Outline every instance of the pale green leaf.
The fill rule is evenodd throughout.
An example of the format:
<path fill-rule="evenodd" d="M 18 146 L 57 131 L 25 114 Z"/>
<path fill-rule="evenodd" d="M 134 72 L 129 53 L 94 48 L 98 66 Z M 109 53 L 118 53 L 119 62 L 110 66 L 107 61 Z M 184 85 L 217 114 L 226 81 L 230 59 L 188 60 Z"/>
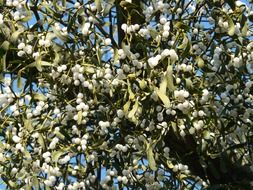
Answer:
<path fill-rule="evenodd" d="M 160 34 L 154 29 L 150 29 L 149 31 L 152 38 L 155 39 L 156 39 L 156 37 Z"/>
<path fill-rule="evenodd" d="M 40 93 L 34 93 L 33 99 L 34 98 L 36 100 L 42 101 L 46 101 L 47 99 L 48 98 L 44 95 Z"/>
<path fill-rule="evenodd" d="M 6 70 L 6 60 L 7 52 L 4 53 L 4 54 L 0 56 L 0 73 L 3 72 L 7 71 Z"/>
<path fill-rule="evenodd" d="M 146 149 L 147 153 L 147 157 L 149 166 L 153 171 L 156 171 L 157 169 L 156 162 L 154 156 L 154 154 L 152 148 L 152 144 L 151 144 L 147 142 L 147 151 Z"/>
<path fill-rule="evenodd" d="M 25 159 L 31 160 L 31 156 L 28 150 L 25 149 L 23 152 Z"/>
<path fill-rule="evenodd" d="M 119 57 L 118 53 L 118 49 L 115 48 L 114 51 L 114 59 L 113 57 L 114 61 L 114 64 L 118 63 Z"/>
<path fill-rule="evenodd" d="M 80 111 L 82 110 L 78 111 L 78 118 L 77 123 L 80 125 L 82 121 L 82 111 Z"/>
<path fill-rule="evenodd" d="M 64 152 L 60 150 L 58 151 L 54 151 L 52 154 L 52 161 L 57 163 L 60 157 Z"/>
<path fill-rule="evenodd" d="M 245 22 L 245 23 L 242 29 L 242 34 L 243 36 L 247 36 L 248 30 L 249 29 L 248 26 L 248 22 Z"/>
<path fill-rule="evenodd" d="M 45 143 L 44 138 L 41 133 L 39 133 L 38 140 L 39 145 L 43 148 L 41 149 L 45 149 Z"/>
<path fill-rule="evenodd" d="M 41 66 L 52 66 L 52 63 L 45 61 L 41 61 Z"/>
<path fill-rule="evenodd" d="M 56 133 L 55 131 L 56 136 L 60 139 L 64 140 L 65 138 L 65 137 L 61 132 L 57 131 Z"/>
<path fill-rule="evenodd" d="M 187 78 L 185 80 L 187 89 L 192 89 L 193 87 L 193 85 L 192 80 L 191 80 Z"/>
<path fill-rule="evenodd" d="M 31 183 L 34 189 L 35 190 L 39 190 L 40 188 L 39 181 L 37 177 L 35 176 L 33 176 L 31 180 Z"/>
<path fill-rule="evenodd" d="M 39 72 L 42 72 L 42 63 L 41 59 L 38 59 L 34 62 L 36 63 L 35 66 Z"/>
<path fill-rule="evenodd" d="M 171 91 L 173 91 L 177 88 L 174 86 L 173 77 L 173 72 L 172 65 L 168 65 L 166 73 L 167 83 L 168 89 Z"/>
<path fill-rule="evenodd" d="M 24 126 L 28 131 L 32 131 L 33 130 L 32 123 L 31 119 L 24 119 Z"/>
<path fill-rule="evenodd" d="M 178 49 L 185 49 L 187 46 L 189 41 L 186 35 L 184 33 L 184 37 L 181 45 L 178 46 Z"/>
<path fill-rule="evenodd" d="M 157 87 L 156 92 L 157 94 L 160 99 L 163 103 L 166 108 L 169 108 L 170 106 L 170 101 L 168 97 L 165 93 L 161 92 Z"/>
<path fill-rule="evenodd" d="M 1 44 L 0 49 L 2 49 L 6 51 L 9 49 L 10 43 L 9 41 L 5 41 Z"/>
<path fill-rule="evenodd" d="M 18 40 L 19 35 L 23 33 L 23 30 L 21 29 L 18 30 L 12 33 L 11 38 L 10 36 L 10 41 L 14 43 Z"/>
<path fill-rule="evenodd" d="M 159 90 L 161 93 L 166 94 L 167 85 L 168 81 L 166 76 L 166 72 L 165 74 L 162 78 L 162 79 Z"/>
<path fill-rule="evenodd" d="M 136 97 L 135 96 L 133 92 L 132 93 L 131 85 L 129 81 L 130 80 L 127 81 L 128 87 L 129 99 L 132 100 Z"/>
<path fill-rule="evenodd" d="M 101 0 L 95 0 L 95 3 L 97 11 L 100 12 L 102 9 L 102 4 Z"/>
<path fill-rule="evenodd" d="M 102 54 L 100 49 L 101 48 L 97 47 L 96 55 L 97 55 L 98 62 L 101 66 L 102 57 Z"/>
<path fill-rule="evenodd" d="M 209 139 L 211 138 L 210 131 L 206 130 L 203 132 L 203 135 L 204 139 L 208 140 Z"/>
<path fill-rule="evenodd" d="M 131 103 L 130 100 L 126 102 L 123 107 L 123 110 L 125 114 L 126 116 L 127 114 Z"/>
<path fill-rule="evenodd" d="M 225 13 L 228 23 L 229 26 L 228 30 L 228 34 L 231 36 L 233 36 L 235 32 L 235 27 L 234 23 L 232 19 L 229 15 Z"/>
<path fill-rule="evenodd" d="M 174 165 L 173 166 L 172 162 L 167 160 L 167 164 L 168 168 L 173 169 Z"/>
<path fill-rule="evenodd" d="M 85 70 L 87 73 L 95 73 L 95 69 L 91 67 L 86 67 Z"/>
<path fill-rule="evenodd" d="M 203 68 L 204 66 L 204 60 L 200 57 L 198 56 L 196 59 L 197 64 L 199 68 Z"/>
<path fill-rule="evenodd" d="M 146 88 L 147 86 L 147 82 L 143 79 L 137 82 L 139 82 L 139 85 L 142 90 Z"/>
<path fill-rule="evenodd" d="M 17 75 L 17 87 L 20 89 L 23 87 L 21 74 L 22 70 L 20 70 Z"/>
<path fill-rule="evenodd" d="M 129 113 L 128 116 L 129 118 L 133 118 L 138 109 L 139 105 L 138 100 L 136 100 L 134 105 L 132 109 Z"/>

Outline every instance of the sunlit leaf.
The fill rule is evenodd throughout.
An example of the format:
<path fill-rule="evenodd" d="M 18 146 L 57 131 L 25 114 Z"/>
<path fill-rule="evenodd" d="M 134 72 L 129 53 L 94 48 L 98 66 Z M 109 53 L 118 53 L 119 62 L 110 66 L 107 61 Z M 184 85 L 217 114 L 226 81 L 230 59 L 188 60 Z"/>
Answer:
<path fill-rule="evenodd" d="M 129 98 L 131 100 L 133 100 L 135 96 L 133 92 L 132 93 L 131 85 L 128 79 L 128 83 L 126 84 L 128 84 L 128 88 Z"/>
<path fill-rule="evenodd" d="M 102 9 L 102 1 L 100 0 L 95 0 L 95 4 L 98 12 L 100 12 Z"/>
<path fill-rule="evenodd" d="M 44 138 L 42 134 L 40 133 L 39 132 L 38 141 L 39 145 L 43 148 L 41 149 L 45 149 L 46 148 Z"/>
<path fill-rule="evenodd" d="M 156 89 L 156 92 L 158 96 L 161 100 L 163 103 L 165 107 L 169 108 L 171 105 L 170 104 L 170 100 L 167 95 L 162 92 L 158 89 Z"/>
<path fill-rule="evenodd" d="M 166 73 L 167 82 L 168 88 L 170 91 L 174 91 L 175 89 L 175 88 L 173 80 L 173 72 L 172 65 L 168 65 Z"/>
<path fill-rule="evenodd" d="M 24 126 L 28 131 L 32 131 L 33 130 L 32 123 L 31 119 L 24 119 Z"/>
<path fill-rule="evenodd" d="M 204 66 L 204 60 L 200 57 L 198 56 L 196 59 L 198 67 L 201 68 L 205 67 Z"/>
<path fill-rule="evenodd" d="M 82 111 L 78 111 L 78 118 L 77 123 L 80 124 L 81 124 L 82 120 Z"/>
<path fill-rule="evenodd" d="M 131 103 L 130 101 L 127 101 L 123 107 L 124 113 L 127 114 Z"/>
<path fill-rule="evenodd" d="M 162 77 L 162 81 L 160 85 L 159 90 L 161 93 L 166 94 L 168 79 L 167 81 L 168 76 L 167 78 L 166 74 L 165 72 L 165 76 Z"/>
<path fill-rule="evenodd" d="M 235 26 L 233 21 L 231 17 L 227 14 L 225 14 L 228 21 L 228 28 L 229 26 L 228 30 L 228 34 L 231 36 L 233 36 L 235 32 Z"/>
<path fill-rule="evenodd" d="M 60 150 L 58 151 L 54 151 L 52 154 L 52 161 L 56 163 L 57 163 L 59 159 L 64 152 Z"/>
<path fill-rule="evenodd" d="M 132 109 L 129 113 L 128 116 L 129 118 L 133 118 L 138 109 L 139 105 L 138 100 L 136 100 L 134 105 Z"/>
<path fill-rule="evenodd" d="M 147 155 L 148 163 L 150 168 L 155 171 L 157 170 L 156 162 L 154 156 L 152 145 L 153 144 L 151 144 L 147 142 L 146 146 L 148 147 L 146 147 Z"/>
<path fill-rule="evenodd" d="M 2 49 L 6 51 L 9 49 L 10 43 L 9 41 L 5 41 L 1 44 L 0 49 Z"/>
<path fill-rule="evenodd" d="M 34 98 L 36 100 L 42 101 L 46 101 L 47 99 L 48 98 L 44 95 L 40 93 L 34 93 L 33 99 Z"/>

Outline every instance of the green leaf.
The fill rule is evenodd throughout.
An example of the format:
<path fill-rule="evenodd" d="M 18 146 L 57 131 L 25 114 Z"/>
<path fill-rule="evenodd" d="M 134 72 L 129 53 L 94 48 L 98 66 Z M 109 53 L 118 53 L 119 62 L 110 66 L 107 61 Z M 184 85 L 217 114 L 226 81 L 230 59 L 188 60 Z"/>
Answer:
<path fill-rule="evenodd" d="M 177 21 L 175 25 L 174 24 L 175 28 L 180 29 L 184 29 L 182 30 L 189 31 L 190 29 L 190 27 L 186 24 L 180 21 Z"/>
<path fill-rule="evenodd" d="M 91 73 L 91 74 L 95 73 L 95 69 L 92 67 L 85 67 L 85 69 L 84 69 L 87 73 Z"/>
<path fill-rule="evenodd" d="M 140 87 L 143 91 L 147 86 L 147 82 L 143 79 L 139 81 L 138 82 Z"/>
<path fill-rule="evenodd" d="M 210 133 L 210 131 L 206 130 L 203 132 L 203 136 L 205 140 L 206 139 L 207 140 L 211 138 Z"/>
<path fill-rule="evenodd" d="M 166 94 L 162 92 L 157 88 L 155 90 L 158 96 L 161 100 L 166 108 L 169 108 L 170 106 L 170 101 Z"/>
<path fill-rule="evenodd" d="M 129 118 L 133 118 L 135 114 L 138 109 L 139 106 L 137 98 L 135 102 L 135 103 L 132 109 L 129 113 L 128 116 Z"/>
<path fill-rule="evenodd" d="M 82 121 L 82 111 L 80 111 L 82 110 L 78 111 L 78 118 L 77 123 L 80 125 Z"/>
<path fill-rule="evenodd" d="M 64 152 L 61 150 L 57 151 L 54 151 L 52 154 L 52 161 L 57 163 L 60 157 Z"/>
<path fill-rule="evenodd" d="M 0 49 L 6 50 L 5 51 L 9 50 L 10 42 L 9 41 L 5 41 L 1 44 Z"/>
<path fill-rule="evenodd" d="M 193 84 L 191 79 L 187 78 L 185 80 L 187 90 L 188 89 L 192 89 L 193 88 Z"/>
<path fill-rule="evenodd" d="M 103 16 L 107 16 L 111 9 L 114 4 L 115 0 L 109 0 L 107 4 L 106 2 L 106 4 L 103 11 Z"/>
<path fill-rule="evenodd" d="M 55 10 L 60 12 L 61 11 L 65 11 L 66 3 L 66 2 L 67 1 L 63 0 L 62 1 L 61 7 L 58 3 L 60 1 L 56 0 L 53 0 L 53 3 Z"/>
<path fill-rule="evenodd" d="M 173 91 L 177 88 L 174 86 L 173 77 L 173 72 L 172 65 L 168 65 L 166 73 L 167 83 L 168 89 L 171 91 Z"/>
<path fill-rule="evenodd" d="M 31 160 L 31 156 L 28 150 L 25 149 L 23 152 L 25 160 L 26 159 Z"/>
<path fill-rule="evenodd" d="M 35 65 L 35 66 L 39 72 L 42 72 L 42 64 L 41 57 L 37 59 L 36 58 Z"/>
<path fill-rule="evenodd" d="M 16 189 L 15 186 L 16 188 L 16 183 L 8 179 L 5 175 L 1 175 L 1 178 L 8 186 L 14 188 L 12 189 Z"/>
<path fill-rule="evenodd" d="M 135 96 L 133 92 L 132 93 L 131 85 L 128 79 L 127 81 L 128 87 L 129 99 L 132 100 L 136 97 Z"/>
<path fill-rule="evenodd" d="M 130 100 L 126 102 L 123 107 L 123 112 L 124 110 L 125 115 L 127 115 L 131 102 Z"/>
<path fill-rule="evenodd" d="M 40 133 L 39 132 L 38 141 L 39 145 L 43 148 L 41 149 L 45 149 L 46 148 L 44 138 L 42 134 Z"/>
<path fill-rule="evenodd" d="M 33 130 L 32 123 L 31 119 L 24 119 L 24 126 L 28 131 L 32 131 Z"/>
<path fill-rule="evenodd" d="M 160 34 L 154 29 L 150 29 L 149 31 L 152 38 L 155 39 L 156 39 L 156 37 Z"/>
<path fill-rule="evenodd" d="M 114 64 L 116 64 L 117 63 L 119 59 L 118 50 L 116 47 L 114 50 L 114 55 L 113 60 L 114 58 Z"/>
<path fill-rule="evenodd" d="M 59 31 L 54 27 L 52 27 L 54 33 L 56 37 L 63 41 L 64 42 L 66 42 L 70 40 L 70 37 L 66 36 L 61 34 L 60 31 Z"/>
<path fill-rule="evenodd" d="M 167 85 L 168 81 L 166 76 L 166 72 L 165 74 L 162 78 L 162 80 L 160 84 L 159 91 L 164 94 L 166 94 Z"/>
<path fill-rule="evenodd" d="M 23 86 L 22 81 L 21 72 L 23 71 L 20 70 L 17 75 L 17 87 L 20 89 L 22 89 Z"/>
<path fill-rule="evenodd" d="M 101 12 L 102 8 L 102 4 L 101 0 L 95 0 L 95 2 L 96 8 L 98 12 Z"/>
<path fill-rule="evenodd" d="M 152 148 L 152 144 L 151 144 L 147 142 L 146 141 L 147 145 L 146 143 L 147 148 L 146 152 L 147 150 L 147 156 L 149 167 L 154 171 L 158 170 L 157 169 L 156 164 L 154 157 L 154 154 Z"/>
<path fill-rule="evenodd" d="M 65 138 L 65 136 L 60 132 L 58 131 L 55 133 L 58 138 L 62 140 L 66 139 Z"/>
<path fill-rule="evenodd" d="M 199 55 L 196 59 L 197 64 L 199 68 L 203 68 L 204 66 L 204 61 Z"/>
<path fill-rule="evenodd" d="M 171 161 L 167 160 L 167 163 L 166 161 L 168 168 L 173 169 L 174 166 Z"/>
<path fill-rule="evenodd" d="M 6 57 L 7 53 L 4 53 L 2 56 L 0 51 L 0 73 L 7 71 L 6 70 Z M 1 48 L 0 50 L 1 52 Z"/>
<path fill-rule="evenodd" d="M 23 30 L 21 29 L 18 30 L 12 33 L 11 38 L 10 36 L 10 41 L 14 43 L 18 40 L 19 35 L 23 33 Z"/>
<path fill-rule="evenodd" d="M 40 188 L 39 181 L 37 177 L 35 176 L 33 176 L 31 180 L 32 188 L 33 186 L 34 190 L 39 190 Z"/>
<path fill-rule="evenodd" d="M 52 66 L 52 63 L 45 61 L 41 61 L 40 64 L 42 66 Z"/>
<path fill-rule="evenodd" d="M 228 30 L 228 34 L 231 36 L 233 36 L 235 32 L 235 27 L 234 23 L 232 19 L 229 15 L 225 13 L 228 23 L 229 26 Z"/>
<path fill-rule="evenodd" d="M 248 22 L 245 22 L 245 23 L 242 29 L 242 34 L 243 36 L 247 36 L 248 30 L 249 29 L 248 26 Z"/>
<path fill-rule="evenodd" d="M 186 33 L 183 33 L 184 37 L 181 45 L 178 46 L 178 49 L 185 49 L 187 46 L 189 41 L 186 35 L 184 34 Z"/>
<path fill-rule="evenodd" d="M 47 99 L 48 98 L 44 95 L 40 93 L 34 93 L 33 99 L 34 98 L 36 100 L 42 101 L 46 101 Z"/>

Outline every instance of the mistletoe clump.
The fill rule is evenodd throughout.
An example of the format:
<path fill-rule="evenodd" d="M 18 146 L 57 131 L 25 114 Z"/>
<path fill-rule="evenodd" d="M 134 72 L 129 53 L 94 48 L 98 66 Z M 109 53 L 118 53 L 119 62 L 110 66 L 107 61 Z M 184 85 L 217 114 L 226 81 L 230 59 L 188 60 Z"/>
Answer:
<path fill-rule="evenodd" d="M 98 189 L 145 189 L 150 190 L 165 189 L 251 189 L 253 178 L 252 152 L 253 142 L 253 50 L 252 34 L 253 18 L 252 1 L 210 0 L 80 0 L 76 1 L 68 0 L 0 0 L 0 44 L 1 84 L 0 99 L 0 176 L 6 189 L 54 189 L 59 190 Z"/>

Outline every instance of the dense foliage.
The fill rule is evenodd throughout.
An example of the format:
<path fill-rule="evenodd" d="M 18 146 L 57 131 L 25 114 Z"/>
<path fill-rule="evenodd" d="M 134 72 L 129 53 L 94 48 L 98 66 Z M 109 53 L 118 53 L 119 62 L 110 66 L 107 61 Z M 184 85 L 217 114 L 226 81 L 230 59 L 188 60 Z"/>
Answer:
<path fill-rule="evenodd" d="M 253 47 L 253 14 L 251 1 L 216 0 L 100 0 L 0 0 L 0 69 L 1 75 L 0 106 L 0 176 L 7 189 L 54 189 L 58 190 L 97 189 L 145 189 L 149 190 L 168 189 L 251 189 L 253 178 Z"/>

